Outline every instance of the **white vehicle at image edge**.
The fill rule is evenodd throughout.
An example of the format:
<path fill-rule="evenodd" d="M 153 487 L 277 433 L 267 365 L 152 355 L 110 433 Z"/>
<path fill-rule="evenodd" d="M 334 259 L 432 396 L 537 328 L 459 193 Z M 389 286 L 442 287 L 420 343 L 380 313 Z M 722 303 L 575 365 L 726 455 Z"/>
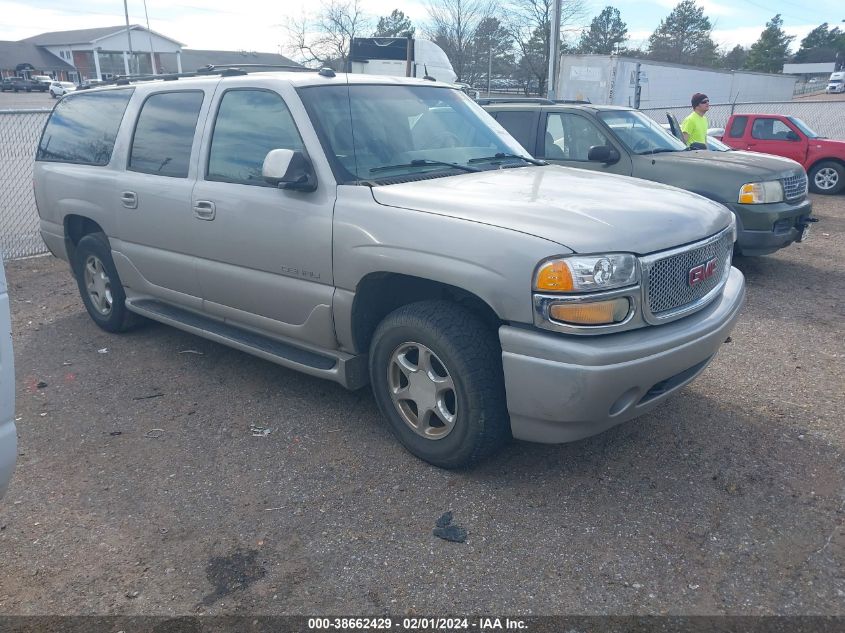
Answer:
<path fill-rule="evenodd" d="M 418 79 L 335 73 L 324 69 L 298 72 L 232 72 L 77 91 L 55 105 L 41 137 L 33 175 L 41 233 L 51 253 L 69 262 L 91 320 L 108 332 L 122 332 L 147 317 L 355 390 L 369 383 L 390 430 L 412 454 L 442 468 L 461 468 L 489 455 L 512 438 L 550 443 L 574 441 L 647 413 L 702 372 L 732 330 L 745 299 L 744 277 L 731 263 L 736 231 L 734 216 L 723 204 L 659 183 L 560 167 L 536 160 L 471 98 L 447 84 Z"/>
<path fill-rule="evenodd" d="M 53 98 L 59 98 L 70 92 L 76 91 L 77 87 L 75 83 L 63 81 L 53 81 L 50 83 L 49 92 Z"/>
<path fill-rule="evenodd" d="M 4 495 L 14 470 L 17 453 L 17 438 L 14 420 L 14 369 L 11 330 L 10 308 L 5 275 L 2 259 L 2 253 L 0 253 L 0 499 Z"/>

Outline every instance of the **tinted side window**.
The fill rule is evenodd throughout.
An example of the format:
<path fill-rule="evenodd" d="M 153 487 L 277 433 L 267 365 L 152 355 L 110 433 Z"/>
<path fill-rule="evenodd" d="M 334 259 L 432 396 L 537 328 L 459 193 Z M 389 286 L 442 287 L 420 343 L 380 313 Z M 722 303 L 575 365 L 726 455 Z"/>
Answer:
<path fill-rule="evenodd" d="M 761 140 L 786 140 L 791 129 L 786 124 L 781 121 L 776 119 L 759 118 L 754 121 L 751 134 L 753 138 Z"/>
<path fill-rule="evenodd" d="M 729 136 L 737 138 L 741 137 L 744 135 L 748 120 L 748 118 L 743 116 L 739 116 L 734 118 L 729 131 Z"/>
<path fill-rule="evenodd" d="M 221 101 L 214 127 L 208 165 L 207 179 L 212 180 L 264 186 L 271 186 L 263 180 L 261 173 L 264 159 L 271 149 L 303 150 L 303 143 L 288 109 L 278 94 L 263 90 L 245 90 L 235 89 L 226 92 Z"/>
<path fill-rule="evenodd" d="M 200 91 L 153 94 L 144 102 L 136 125 L 129 162 L 129 170 L 174 177 L 187 177 L 191 152 L 196 125 L 204 94 Z"/>
<path fill-rule="evenodd" d="M 611 145 L 606 136 L 592 121 L 583 116 L 567 113 L 554 113 L 548 115 L 547 119 L 544 148 L 544 156 L 550 159 L 588 161 L 589 148 L 594 146 Z"/>
<path fill-rule="evenodd" d="M 503 111 L 496 114 L 496 119 L 528 152 L 533 153 L 535 150 L 534 146 L 536 141 L 538 113 L 526 111 Z"/>
<path fill-rule="evenodd" d="M 123 89 L 85 94 L 76 94 L 63 98 L 56 106 L 43 133 L 35 160 L 67 162 L 95 165 L 106 165 L 110 161 L 117 133 L 133 89 Z"/>

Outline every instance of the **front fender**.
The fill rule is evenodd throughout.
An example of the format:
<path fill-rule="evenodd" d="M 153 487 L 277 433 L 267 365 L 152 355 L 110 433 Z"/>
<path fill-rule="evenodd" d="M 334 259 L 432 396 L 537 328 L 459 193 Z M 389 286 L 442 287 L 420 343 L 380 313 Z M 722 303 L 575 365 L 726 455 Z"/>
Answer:
<path fill-rule="evenodd" d="M 532 280 L 535 267 L 541 260 L 554 255 L 570 254 L 571 250 L 555 242 L 523 233 L 477 222 L 436 214 L 380 205 L 373 198 L 367 186 L 340 186 L 338 190 L 334 221 L 333 262 L 335 285 L 340 290 L 353 291 L 364 277 L 375 272 L 395 273 L 434 281 L 465 290 L 485 301 L 502 321 L 533 323 Z"/>

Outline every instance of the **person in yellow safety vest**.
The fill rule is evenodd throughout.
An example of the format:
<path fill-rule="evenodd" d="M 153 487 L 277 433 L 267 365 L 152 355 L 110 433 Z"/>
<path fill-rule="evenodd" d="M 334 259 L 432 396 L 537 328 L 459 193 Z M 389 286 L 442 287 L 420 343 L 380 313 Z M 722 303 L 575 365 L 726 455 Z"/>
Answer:
<path fill-rule="evenodd" d="M 685 143 L 690 147 L 695 143 L 702 145 L 706 148 L 708 123 L 705 115 L 709 109 L 710 104 L 709 99 L 704 93 L 695 93 L 691 99 L 691 103 L 693 110 L 682 122 L 681 127 Z"/>

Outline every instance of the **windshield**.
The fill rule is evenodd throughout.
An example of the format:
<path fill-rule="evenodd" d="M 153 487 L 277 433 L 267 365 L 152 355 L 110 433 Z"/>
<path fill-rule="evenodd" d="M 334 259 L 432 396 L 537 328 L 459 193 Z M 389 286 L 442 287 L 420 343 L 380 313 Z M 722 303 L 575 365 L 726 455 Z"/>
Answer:
<path fill-rule="evenodd" d="M 303 88 L 299 93 L 318 132 L 324 149 L 331 162 L 338 181 L 347 184 L 360 181 L 375 182 L 388 179 L 430 177 L 435 174 L 445 176 L 463 172 L 512 166 L 530 166 L 530 156 L 495 120 L 463 93 L 455 89 L 421 85 L 335 85 Z"/>
<path fill-rule="evenodd" d="M 814 131 L 804 122 L 800 119 L 795 117 L 789 116 L 791 117 L 787 117 L 797 128 L 809 138 L 822 138 Z"/>
<path fill-rule="evenodd" d="M 661 127 L 658 123 L 641 113 L 633 110 L 611 110 L 599 112 L 599 116 L 625 146 L 632 152 L 636 154 L 646 154 L 673 151 L 682 151 L 686 149 L 686 145 Z"/>
<path fill-rule="evenodd" d="M 709 150 L 718 151 L 733 151 L 734 148 L 731 147 L 714 137 L 707 135 L 707 146 Z"/>

